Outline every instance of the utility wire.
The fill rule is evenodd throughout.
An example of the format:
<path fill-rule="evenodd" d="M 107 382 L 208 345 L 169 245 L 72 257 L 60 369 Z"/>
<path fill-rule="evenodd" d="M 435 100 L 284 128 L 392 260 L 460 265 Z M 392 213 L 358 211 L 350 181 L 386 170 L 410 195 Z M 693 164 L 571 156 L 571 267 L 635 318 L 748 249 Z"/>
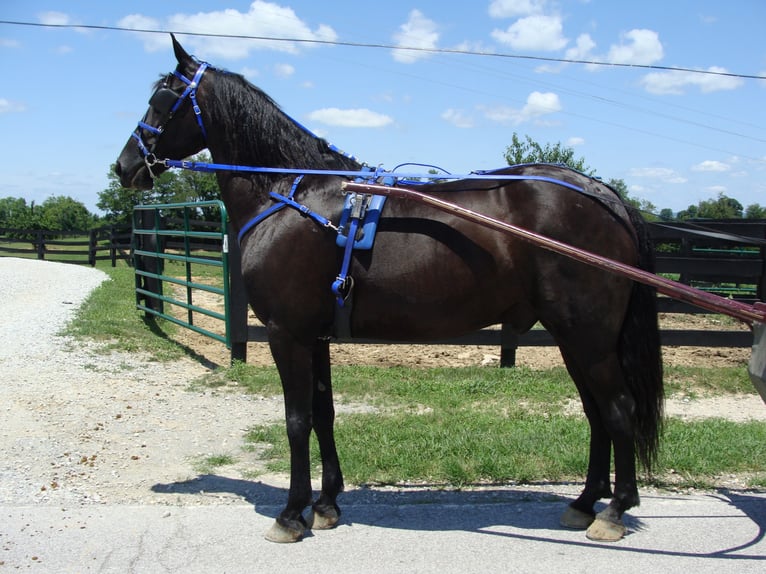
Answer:
<path fill-rule="evenodd" d="M 230 34 L 131 28 L 117 26 L 78 24 L 61 24 L 20 21 L 0 20 L 0 25 L 8 25 L 50 28 L 98 30 L 157 34 L 172 34 L 200 37 L 222 38 L 292 43 L 297 43 L 378 49 L 399 50 L 440 54 L 454 54 L 560 63 L 612 67 L 620 67 L 700 74 L 747 79 L 766 80 L 766 76 L 757 74 L 747 74 L 721 71 L 705 70 L 682 67 L 610 62 L 592 60 L 572 59 L 548 57 L 452 48 L 430 48 L 387 44 L 315 39 L 274 37 L 239 34 Z"/>

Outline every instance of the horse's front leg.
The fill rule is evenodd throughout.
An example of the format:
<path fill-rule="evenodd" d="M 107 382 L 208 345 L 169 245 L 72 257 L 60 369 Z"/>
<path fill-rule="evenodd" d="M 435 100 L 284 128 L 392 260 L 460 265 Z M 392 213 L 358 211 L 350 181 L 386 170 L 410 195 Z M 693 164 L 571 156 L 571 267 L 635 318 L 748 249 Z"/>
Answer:
<path fill-rule="evenodd" d="M 313 505 L 313 519 L 310 524 L 313 529 L 328 529 L 336 526 L 341 514 L 336 502 L 337 496 L 343 489 L 344 485 L 334 438 L 334 423 L 335 415 L 332 390 L 329 340 L 318 340 L 314 349 L 313 364 L 314 377 L 313 408 L 313 427 L 319 443 L 322 462 L 322 488 L 320 496 Z"/>
<path fill-rule="evenodd" d="M 312 360 L 313 346 L 301 344 L 278 328 L 269 325 L 269 342 L 272 354 L 280 375 L 284 397 L 286 427 L 290 450 L 290 484 L 287 505 L 277 518 L 275 523 L 266 535 L 267 540 L 275 542 L 296 542 L 302 538 L 307 526 L 302 514 L 303 510 L 312 502 L 312 491 L 310 477 L 310 454 L 309 441 L 312 428 L 313 378 Z"/>

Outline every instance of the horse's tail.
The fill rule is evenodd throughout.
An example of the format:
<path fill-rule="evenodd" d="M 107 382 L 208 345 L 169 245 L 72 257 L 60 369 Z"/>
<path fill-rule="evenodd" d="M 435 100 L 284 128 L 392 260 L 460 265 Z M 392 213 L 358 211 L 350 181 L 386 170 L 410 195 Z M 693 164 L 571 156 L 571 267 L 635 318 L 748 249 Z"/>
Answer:
<path fill-rule="evenodd" d="M 621 332 L 619 344 L 619 352 L 623 375 L 635 401 L 635 446 L 638 459 L 649 472 L 656 461 L 662 424 L 664 396 L 663 385 L 663 372 L 657 310 L 656 290 L 645 284 L 634 282 L 628 308 Z M 637 210 L 626 206 L 638 238 L 639 256 L 639 267 L 650 272 L 654 272 L 654 256 L 645 221 Z"/>

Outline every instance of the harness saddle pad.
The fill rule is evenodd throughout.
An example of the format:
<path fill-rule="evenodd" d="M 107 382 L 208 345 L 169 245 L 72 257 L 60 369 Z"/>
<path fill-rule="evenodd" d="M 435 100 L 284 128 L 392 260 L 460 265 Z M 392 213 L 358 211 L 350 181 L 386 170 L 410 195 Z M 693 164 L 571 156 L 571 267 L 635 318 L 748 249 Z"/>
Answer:
<path fill-rule="evenodd" d="M 380 218 L 387 197 L 379 195 L 372 195 L 366 208 L 359 223 L 358 229 L 354 243 L 353 248 L 360 250 L 370 250 L 373 246 L 378 222 Z M 347 232 L 353 207 L 353 202 L 363 200 L 362 194 L 348 194 L 345 199 L 339 227 L 336 243 L 341 248 L 345 247 L 348 241 Z"/>

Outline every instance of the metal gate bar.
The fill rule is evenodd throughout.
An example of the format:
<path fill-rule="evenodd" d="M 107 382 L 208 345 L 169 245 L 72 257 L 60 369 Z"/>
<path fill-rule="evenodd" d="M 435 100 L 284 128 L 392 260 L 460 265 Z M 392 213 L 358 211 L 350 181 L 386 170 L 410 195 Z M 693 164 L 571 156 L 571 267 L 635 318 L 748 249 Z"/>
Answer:
<path fill-rule="evenodd" d="M 134 208 L 134 223 L 133 227 L 136 291 L 136 307 L 150 316 L 159 317 L 224 343 L 228 349 L 232 349 L 232 331 L 230 321 L 230 273 L 229 266 L 227 213 L 223 201 L 213 201 L 170 204 L 139 205 Z M 215 231 L 201 231 L 192 228 L 195 222 L 192 216 L 197 208 L 218 206 L 220 215 L 219 228 Z M 221 269 L 222 288 L 193 280 L 192 265 L 201 265 Z M 194 302 L 195 291 L 207 292 L 223 297 L 224 313 L 202 307 Z M 225 327 L 225 336 L 194 324 L 194 313 L 200 314 L 222 321 Z M 193 240 L 211 241 L 220 247 L 221 259 L 200 256 L 193 253 L 200 246 L 194 244 Z M 164 271 L 167 260 L 182 263 L 184 270 L 184 278 L 167 275 Z M 165 282 L 185 287 L 185 298 L 181 299 L 163 292 Z M 164 224 L 170 214 L 180 214 L 181 229 L 167 229 Z M 165 311 L 165 303 L 179 307 L 186 311 L 184 320 Z M 180 254 L 164 252 L 167 245 L 172 239 L 181 240 Z"/>

